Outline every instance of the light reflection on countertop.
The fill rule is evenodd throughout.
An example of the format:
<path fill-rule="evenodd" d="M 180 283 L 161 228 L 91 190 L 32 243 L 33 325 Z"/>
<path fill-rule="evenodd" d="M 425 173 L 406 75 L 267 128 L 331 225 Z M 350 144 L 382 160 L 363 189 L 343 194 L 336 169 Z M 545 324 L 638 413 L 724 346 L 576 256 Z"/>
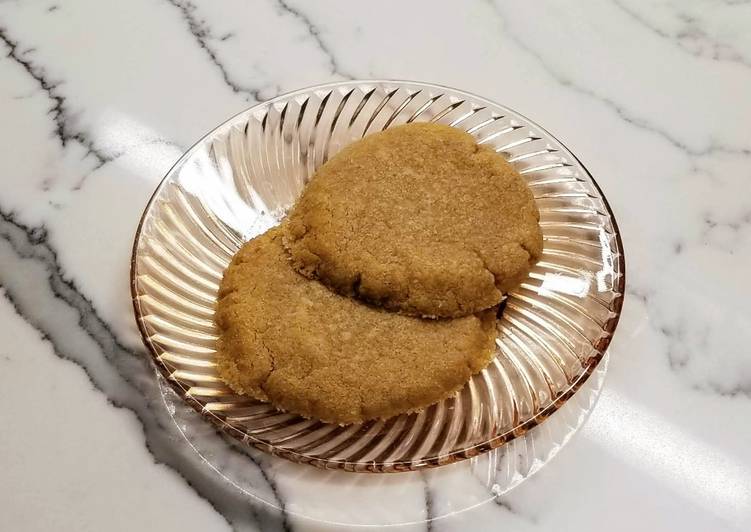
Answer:
<path fill-rule="evenodd" d="M 700 505 L 721 519 L 741 528 L 751 525 L 751 468 L 719 448 L 706 443 L 698 436 L 688 433 L 666 418 L 655 413 L 611 388 L 606 388 L 601 394 L 598 405 L 582 431 L 582 436 L 593 440 L 615 459 L 625 461 L 630 466 L 666 485 L 680 496 Z"/>

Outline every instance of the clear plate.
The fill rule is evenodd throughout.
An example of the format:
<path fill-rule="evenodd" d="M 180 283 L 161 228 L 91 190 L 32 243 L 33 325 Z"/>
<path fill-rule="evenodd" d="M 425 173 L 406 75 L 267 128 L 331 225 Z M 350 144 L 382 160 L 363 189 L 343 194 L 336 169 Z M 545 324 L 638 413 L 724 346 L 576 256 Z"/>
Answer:
<path fill-rule="evenodd" d="M 257 105 L 222 124 L 193 146 L 166 175 L 146 208 L 136 236 L 132 258 L 131 281 L 135 314 L 144 340 L 162 374 L 183 399 L 229 435 L 275 455 L 324 468 L 376 472 L 406 471 L 451 463 L 478 455 L 524 434 L 563 405 L 590 376 L 605 353 L 618 322 L 624 294 L 625 266 L 622 245 L 615 219 L 599 187 L 578 159 L 545 130 L 512 110 L 468 93 L 435 85 L 394 81 L 350 81 L 303 89 Z M 497 353 L 491 365 L 472 379 L 459 394 L 418 413 L 343 428 L 276 411 L 273 407 L 233 393 L 216 375 L 214 359 L 216 336 L 213 317 L 216 294 L 223 270 L 242 243 L 279 223 L 315 170 L 345 145 L 369 133 L 412 121 L 434 121 L 462 128 L 506 157 L 527 180 L 539 207 L 544 238 L 543 257 L 520 287 L 509 296 L 498 324 Z"/>

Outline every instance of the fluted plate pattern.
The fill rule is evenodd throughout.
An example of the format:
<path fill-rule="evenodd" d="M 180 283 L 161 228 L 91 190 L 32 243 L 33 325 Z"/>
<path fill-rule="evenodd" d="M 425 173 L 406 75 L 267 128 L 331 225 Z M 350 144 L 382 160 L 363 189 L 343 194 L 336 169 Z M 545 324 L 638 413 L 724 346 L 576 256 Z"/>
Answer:
<path fill-rule="evenodd" d="M 226 121 L 189 150 L 167 174 L 146 208 L 134 244 L 131 277 L 135 314 L 144 340 L 161 372 L 184 399 L 228 434 L 275 455 L 321 467 L 357 471 L 393 472 L 436 466 L 475 456 L 525 433 L 561 406 L 590 375 L 606 351 L 618 321 L 624 293 L 625 269 L 622 245 L 612 212 L 592 176 L 563 145 L 543 129 L 512 110 L 464 92 L 428 84 L 386 81 L 351 81 L 304 89 L 264 102 Z M 488 368 L 473 377 L 460 393 L 423 411 L 386 420 L 341 427 L 277 411 L 273 407 L 233 393 L 218 377 L 214 359 L 217 334 L 213 319 L 217 290 L 224 269 L 241 244 L 280 222 L 316 169 L 345 145 L 368 134 L 411 121 L 433 121 L 461 128 L 502 154 L 526 178 L 540 210 L 544 242 L 542 258 L 519 288 L 508 297 L 498 328 L 496 356 Z"/>

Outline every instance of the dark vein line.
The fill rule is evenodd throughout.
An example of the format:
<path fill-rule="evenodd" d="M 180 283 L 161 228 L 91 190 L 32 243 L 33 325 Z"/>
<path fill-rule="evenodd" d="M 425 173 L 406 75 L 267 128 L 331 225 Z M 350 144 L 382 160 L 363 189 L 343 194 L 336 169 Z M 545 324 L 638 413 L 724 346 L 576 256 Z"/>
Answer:
<path fill-rule="evenodd" d="M 232 491 L 228 492 L 222 479 L 206 474 L 203 464 L 191 454 L 182 457 L 175 447 L 174 426 L 158 416 L 169 414 L 161 406 L 160 391 L 148 359 L 143 352 L 129 349 L 120 342 L 110 327 L 98 314 L 91 301 L 84 296 L 73 281 L 64 276 L 56 252 L 49 242 L 45 226 L 31 227 L 20 223 L 12 213 L 0 210 L 0 242 L 5 242 L 18 262 L 33 261 L 43 267 L 47 277 L 36 284 L 28 269 L 21 264 L 3 264 L 0 268 L 0 281 L 12 281 L 3 283 L 6 298 L 13 306 L 18 315 L 41 334 L 50 344 L 56 356 L 76 364 L 83 370 L 94 387 L 103 394 L 110 405 L 131 411 L 140 423 L 146 447 L 155 462 L 166 465 L 184 480 L 198 496 L 206 500 L 231 526 L 242 524 L 230 521 L 228 516 L 246 513 L 249 500 Z M 39 291 L 42 287 L 49 290 L 51 299 L 70 308 L 77 317 L 79 327 L 60 332 L 45 317 L 37 315 Z M 265 508 L 259 508 L 267 513 L 272 530 L 290 531 L 285 514 L 273 515 Z M 80 349 L 80 344 L 73 335 L 80 332 L 97 346 L 93 352 Z M 268 483 L 269 489 L 276 499 L 279 506 L 284 507 L 273 483 Z M 103 375 L 100 367 L 104 361 L 111 374 Z M 264 478 L 269 478 L 257 462 L 253 460 Z M 226 452 L 238 452 L 227 444 Z M 256 513 L 256 525 L 264 526 Z M 13 289 L 15 283 L 21 283 L 22 289 Z M 223 441 L 217 433 L 217 441 Z"/>
<path fill-rule="evenodd" d="M 219 59 L 215 50 L 210 46 L 209 41 L 214 40 L 222 41 L 228 39 L 227 35 L 220 37 L 215 37 L 210 30 L 207 24 L 196 16 L 196 7 L 191 1 L 170 0 L 166 0 L 173 6 L 179 10 L 183 19 L 187 24 L 189 31 L 199 46 L 206 54 L 212 63 L 219 71 L 225 84 L 235 93 L 243 93 L 249 96 L 255 101 L 259 102 L 264 100 L 260 93 L 260 89 L 244 85 L 232 79 L 227 69 Z"/>
<path fill-rule="evenodd" d="M 214 430 L 215 434 L 226 442 L 229 448 L 235 453 L 240 454 L 251 461 L 258 469 L 258 471 L 263 479 L 269 486 L 282 513 L 282 518 L 280 524 L 283 532 L 293 532 L 292 526 L 287 519 L 286 506 L 284 499 L 280 496 L 279 487 L 271 475 L 269 475 L 261 460 L 257 459 L 249 452 L 249 448 L 242 445 L 217 429 Z"/>
<path fill-rule="evenodd" d="M 275 0 L 281 12 L 289 14 L 301 22 L 306 28 L 308 33 L 315 42 L 320 50 L 326 57 L 329 63 L 331 73 L 342 77 L 346 79 L 355 79 L 352 75 L 343 71 L 337 61 L 333 52 L 324 41 L 321 36 L 319 28 L 314 24 L 310 18 L 298 9 L 294 8 L 288 4 L 287 0 Z"/>
<path fill-rule="evenodd" d="M 72 141 L 81 145 L 86 151 L 86 155 L 92 156 L 97 162 L 95 169 L 100 167 L 110 160 L 110 156 L 95 145 L 85 132 L 75 130 L 71 125 L 71 117 L 67 106 L 66 97 L 60 93 L 59 88 L 63 83 L 50 80 L 46 74 L 44 68 L 34 63 L 28 56 L 33 49 L 22 50 L 18 42 L 10 37 L 6 28 L 0 26 L 0 39 L 8 49 L 6 56 L 22 68 L 38 85 L 45 94 L 52 104 L 47 113 L 52 119 L 54 123 L 54 134 L 64 149 Z"/>
<path fill-rule="evenodd" d="M 432 532 L 433 528 L 434 510 L 433 508 L 434 504 L 433 498 L 426 475 L 422 473 L 422 477 L 424 489 L 424 503 L 426 511 L 425 521 L 426 527 L 426 532 Z"/>

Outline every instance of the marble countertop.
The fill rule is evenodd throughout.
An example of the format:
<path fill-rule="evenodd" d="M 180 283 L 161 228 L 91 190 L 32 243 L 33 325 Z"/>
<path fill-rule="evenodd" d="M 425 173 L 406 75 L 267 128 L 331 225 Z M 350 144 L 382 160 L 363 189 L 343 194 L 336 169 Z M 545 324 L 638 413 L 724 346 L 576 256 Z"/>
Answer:
<path fill-rule="evenodd" d="M 553 460 L 518 487 L 479 507 L 429 522 L 440 499 L 460 495 L 423 490 L 399 500 L 384 495 L 354 502 L 364 508 L 394 505 L 414 518 L 408 530 L 630 530 L 747 530 L 751 528 L 751 317 L 747 277 L 751 260 L 751 3 L 745 0 L 560 2 L 358 2 L 133 0 L 128 2 L 7 0 L 0 2 L 0 171 L 0 387 L 4 401 L 0 414 L 0 520 L 8 530 L 342 530 L 294 513 L 303 485 L 281 480 L 275 460 L 232 455 L 277 502 L 277 509 L 258 504 L 207 466 L 172 422 L 134 323 L 128 287 L 129 254 L 139 217 L 156 184 L 186 148 L 221 121 L 263 99 L 308 85 L 353 78 L 415 79 L 458 87 L 514 108 L 552 131 L 584 162 L 603 188 L 617 216 L 627 255 L 628 291 L 602 394 L 590 418 Z M 230 456 L 223 439 L 208 433 L 218 457 Z"/>

